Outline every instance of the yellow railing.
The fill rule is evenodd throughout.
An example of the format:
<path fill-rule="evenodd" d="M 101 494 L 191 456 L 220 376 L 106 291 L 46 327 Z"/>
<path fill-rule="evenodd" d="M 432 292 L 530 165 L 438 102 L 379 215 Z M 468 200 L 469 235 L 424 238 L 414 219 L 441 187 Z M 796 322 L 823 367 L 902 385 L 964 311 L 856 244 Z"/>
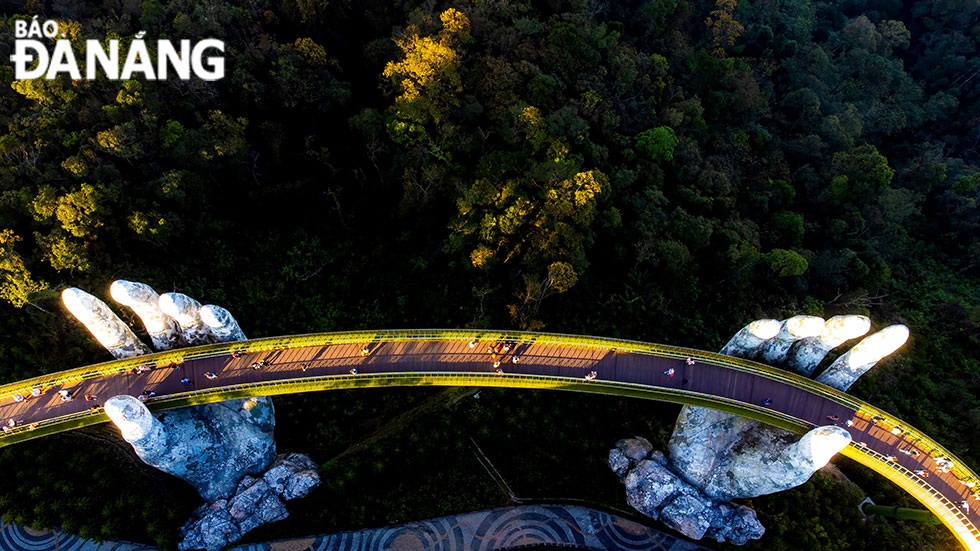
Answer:
<path fill-rule="evenodd" d="M 83 380 L 128 371 L 142 364 L 158 366 L 227 354 L 233 351 L 254 352 L 268 351 L 278 348 L 296 348 L 339 344 L 405 341 L 466 341 L 477 339 L 484 341 L 513 341 L 523 344 L 538 344 L 589 348 L 648 354 L 676 358 L 692 356 L 703 361 L 761 375 L 771 379 L 782 381 L 827 397 L 832 397 L 844 405 L 849 396 L 810 379 L 763 364 L 710 352 L 679 347 L 612 338 L 534 332 L 442 329 L 410 329 L 400 330 L 358 331 L 271 337 L 247 341 L 200 346 L 158 353 L 125 360 L 116 360 L 45 375 L 0 386 L 0 398 L 9 397 L 16 393 L 28 392 L 34 385 L 43 388 L 75 383 Z"/>
<path fill-rule="evenodd" d="M 879 473 L 900 487 L 929 509 L 954 535 L 969 551 L 980 551 L 980 532 L 959 506 L 938 492 L 922 478 L 898 464 L 887 460 L 885 456 L 867 448 L 852 443 L 839 453 Z"/>
<path fill-rule="evenodd" d="M 125 372 L 144 364 L 158 366 L 229 354 L 234 351 L 253 352 L 342 344 L 362 344 L 403 341 L 468 341 L 476 339 L 485 342 L 513 341 L 517 343 L 577 347 L 678 358 L 691 357 L 700 362 L 714 364 L 776 380 L 824 397 L 876 420 L 882 426 L 896 428 L 930 453 L 951 458 L 953 472 L 964 482 L 977 482 L 980 478 L 959 459 L 925 434 L 898 418 L 850 395 L 807 378 L 760 363 L 700 350 L 611 338 L 545 333 L 443 329 L 414 329 L 323 333 L 276 337 L 187 348 L 77 368 L 0 386 L 0 399 L 38 387 L 42 389 L 76 383 L 87 379 Z M 257 383 L 177 394 L 159 398 L 148 405 L 153 409 L 164 409 L 254 395 L 269 395 L 329 389 L 399 385 L 488 386 L 562 389 L 651 398 L 685 404 L 702 405 L 744 415 L 800 433 L 814 426 L 806 422 L 759 406 L 687 391 L 604 381 L 584 383 L 580 380 L 555 377 L 453 373 L 376 374 L 375 375 L 318 377 Z M 878 457 L 874 453 L 852 444 L 842 452 L 902 487 L 936 514 L 968 549 L 980 551 L 980 533 L 960 510 L 914 474 Z M 105 421 L 105 415 L 95 412 L 85 412 L 51 419 L 16 428 L 0 438 L 0 446 Z"/>
<path fill-rule="evenodd" d="M 604 380 L 586 382 L 580 378 L 529 375 L 458 372 L 410 372 L 349 375 L 316 376 L 249 383 L 166 395 L 149 399 L 146 403 L 150 409 L 157 411 L 247 397 L 278 395 L 317 391 L 396 386 L 468 386 L 564 390 L 642 398 L 707 407 L 745 416 L 801 434 L 813 427 L 808 423 L 777 411 L 727 398 L 678 389 Z M 43 420 L 14 428 L 0 436 L 0 447 L 60 432 L 107 421 L 107 417 L 100 411 L 85 411 Z"/>

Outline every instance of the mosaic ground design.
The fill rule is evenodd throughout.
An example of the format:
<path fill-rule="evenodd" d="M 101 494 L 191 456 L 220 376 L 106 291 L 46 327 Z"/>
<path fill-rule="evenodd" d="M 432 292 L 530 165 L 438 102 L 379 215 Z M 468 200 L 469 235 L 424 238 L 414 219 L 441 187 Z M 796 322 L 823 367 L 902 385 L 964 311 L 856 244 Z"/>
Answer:
<path fill-rule="evenodd" d="M 53 529 L 39 531 L 24 527 L 3 522 L 0 528 L 0 550 L 7 551 L 156 551 L 154 547 L 127 542 L 109 542 L 99 543 Z"/>
<path fill-rule="evenodd" d="M 488 510 L 375 529 L 355 531 L 307 538 L 238 546 L 228 551 L 496 551 L 530 549 L 544 545 L 561 548 L 602 551 L 697 551 L 705 548 L 616 515 L 583 507 L 562 505 L 533 505 Z"/>
<path fill-rule="evenodd" d="M 488 510 L 380 528 L 237 546 L 227 551 L 497 551 L 531 549 L 545 545 L 566 549 L 602 551 L 707 551 L 705 548 L 616 515 L 579 506 L 553 505 L 532 505 Z M 126 542 L 111 542 L 99 543 L 55 530 L 38 531 L 5 523 L 0 528 L 0 551 L 157 551 L 152 547 Z"/>

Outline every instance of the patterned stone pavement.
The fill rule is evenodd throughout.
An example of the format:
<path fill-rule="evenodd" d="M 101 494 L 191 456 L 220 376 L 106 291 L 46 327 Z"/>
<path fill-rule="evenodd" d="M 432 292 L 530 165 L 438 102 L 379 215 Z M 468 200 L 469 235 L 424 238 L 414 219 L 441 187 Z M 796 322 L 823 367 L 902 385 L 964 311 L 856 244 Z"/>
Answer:
<path fill-rule="evenodd" d="M 474 512 L 380 528 L 237 546 L 227 551 L 499 551 L 525 549 L 546 545 L 566 549 L 602 551 L 707 551 L 705 548 L 633 521 L 604 512 L 579 506 L 559 505 L 527 505 Z M 155 551 L 153 547 L 125 542 L 111 542 L 99 543 L 53 530 L 40 531 L 5 523 L 0 530 L 0 551 Z"/>
<path fill-rule="evenodd" d="M 603 551 L 697 551 L 705 548 L 624 518 L 584 507 L 563 505 L 530 505 L 487 510 L 380 528 L 298 539 L 238 546 L 228 551 L 500 551 L 536 547 L 547 544 L 562 548 Z"/>
<path fill-rule="evenodd" d="M 55 529 L 51 529 L 39 531 L 24 527 L 3 522 L 0 528 L 0 550 L 5 551 L 156 551 L 154 547 L 127 542 L 109 542 L 99 543 L 91 540 L 87 540 L 75 535 L 63 533 Z"/>

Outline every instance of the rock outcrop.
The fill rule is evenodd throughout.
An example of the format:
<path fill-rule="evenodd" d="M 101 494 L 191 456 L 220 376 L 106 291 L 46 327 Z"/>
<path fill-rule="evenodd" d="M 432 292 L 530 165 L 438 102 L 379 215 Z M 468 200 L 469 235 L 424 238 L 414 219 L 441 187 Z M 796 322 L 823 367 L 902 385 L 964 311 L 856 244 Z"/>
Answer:
<path fill-rule="evenodd" d="M 178 547 L 182 551 L 202 548 L 215 551 L 237 541 L 247 532 L 261 525 L 286 518 L 288 513 L 283 501 L 303 497 L 320 483 L 316 465 L 309 457 L 302 454 L 293 453 L 279 456 L 268 470 L 259 478 L 245 476 L 238 484 L 234 494 L 227 499 L 220 499 L 198 508 L 187 523 L 182 527 L 180 533 L 182 540 Z"/>
<path fill-rule="evenodd" d="M 737 545 L 742 545 L 763 535 L 764 529 L 750 508 L 730 503 L 720 503 L 684 480 L 670 469 L 667 459 L 646 440 L 642 438 L 620 440 L 609 454 L 609 465 L 626 487 L 628 503 L 644 515 L 659 520 L 671 528 L 693 539 L 710 537 L 720 542 L 728 541 Z"/>
<path fill-rule="evenodd" d="M 263 474 L 263 479 L 270 487 L 274 491 L 285 500 L 303 497 L 319 484 L 318 467 L 306 454 L 292 453 L 279 456 L 273 466 Z"/>

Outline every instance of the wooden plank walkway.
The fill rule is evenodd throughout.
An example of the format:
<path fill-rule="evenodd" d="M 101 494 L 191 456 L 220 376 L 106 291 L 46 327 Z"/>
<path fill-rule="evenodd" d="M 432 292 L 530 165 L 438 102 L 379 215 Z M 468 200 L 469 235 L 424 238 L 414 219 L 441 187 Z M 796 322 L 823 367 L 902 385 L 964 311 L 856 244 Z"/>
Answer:
<path fill-rule="evenodd" d="M 936 462 L 936 458 L 901 433 L 897 435 L 854 410 L 793 384 L 702 361 L 689 365 L 682 359 L 588 347 L 531 344 L 519 344 L 498 358 L 505 374 L 582 378 L 594 370 L 600 379 L 660 388 L 680 389 L 755 405 L 762 405 L 817 426 L 835 423 L 851 433 L 853 440 L 887 457 L 896 457 L 894 463 L 912 471 L 926 471 L 925 483 L 958 507 L 965 500 L 969 506 L 962 511 L 974 526 L 980 524 L 980 502 L 972 497 L 974 491 Z M 82 411 L 120 394 L 138 395 L 152 390 L 159 397 L 196 390 L 213 389 L 240 384 L 330 375 L 348 375 L 352 368 L 363 374 L 436 372 L 441 373 L 494 373 L 489 347 L 496 343 L 480 342 L 472 349 L 466 341 L 402 341 L 312 346 L 243 354 L 238 358 L 228 355 L 192 360 L 177 365 L 155 368 L 144 374 L 115 374 L 84 380 L 67 388 L 49 387 L 40 395 L 18 403 L 7 397 L 0 405 L 0 421 L 13 420 L 19 426 Z M 63 403 L 57 393 L 67 389 L 74 399 Z M 84 394 L 95 395 L 97 400 L 85 401 Z M 264 362 L 268 363 L 256 370 L 251 366 Z M 361 347 L 368 346 L 369 352 L 362 356 Z M 206 373 L 215 373 L 215 379 L 207 379 Z M 515 354 L 519 356 L 519 363 L 511 361 Z"/>

